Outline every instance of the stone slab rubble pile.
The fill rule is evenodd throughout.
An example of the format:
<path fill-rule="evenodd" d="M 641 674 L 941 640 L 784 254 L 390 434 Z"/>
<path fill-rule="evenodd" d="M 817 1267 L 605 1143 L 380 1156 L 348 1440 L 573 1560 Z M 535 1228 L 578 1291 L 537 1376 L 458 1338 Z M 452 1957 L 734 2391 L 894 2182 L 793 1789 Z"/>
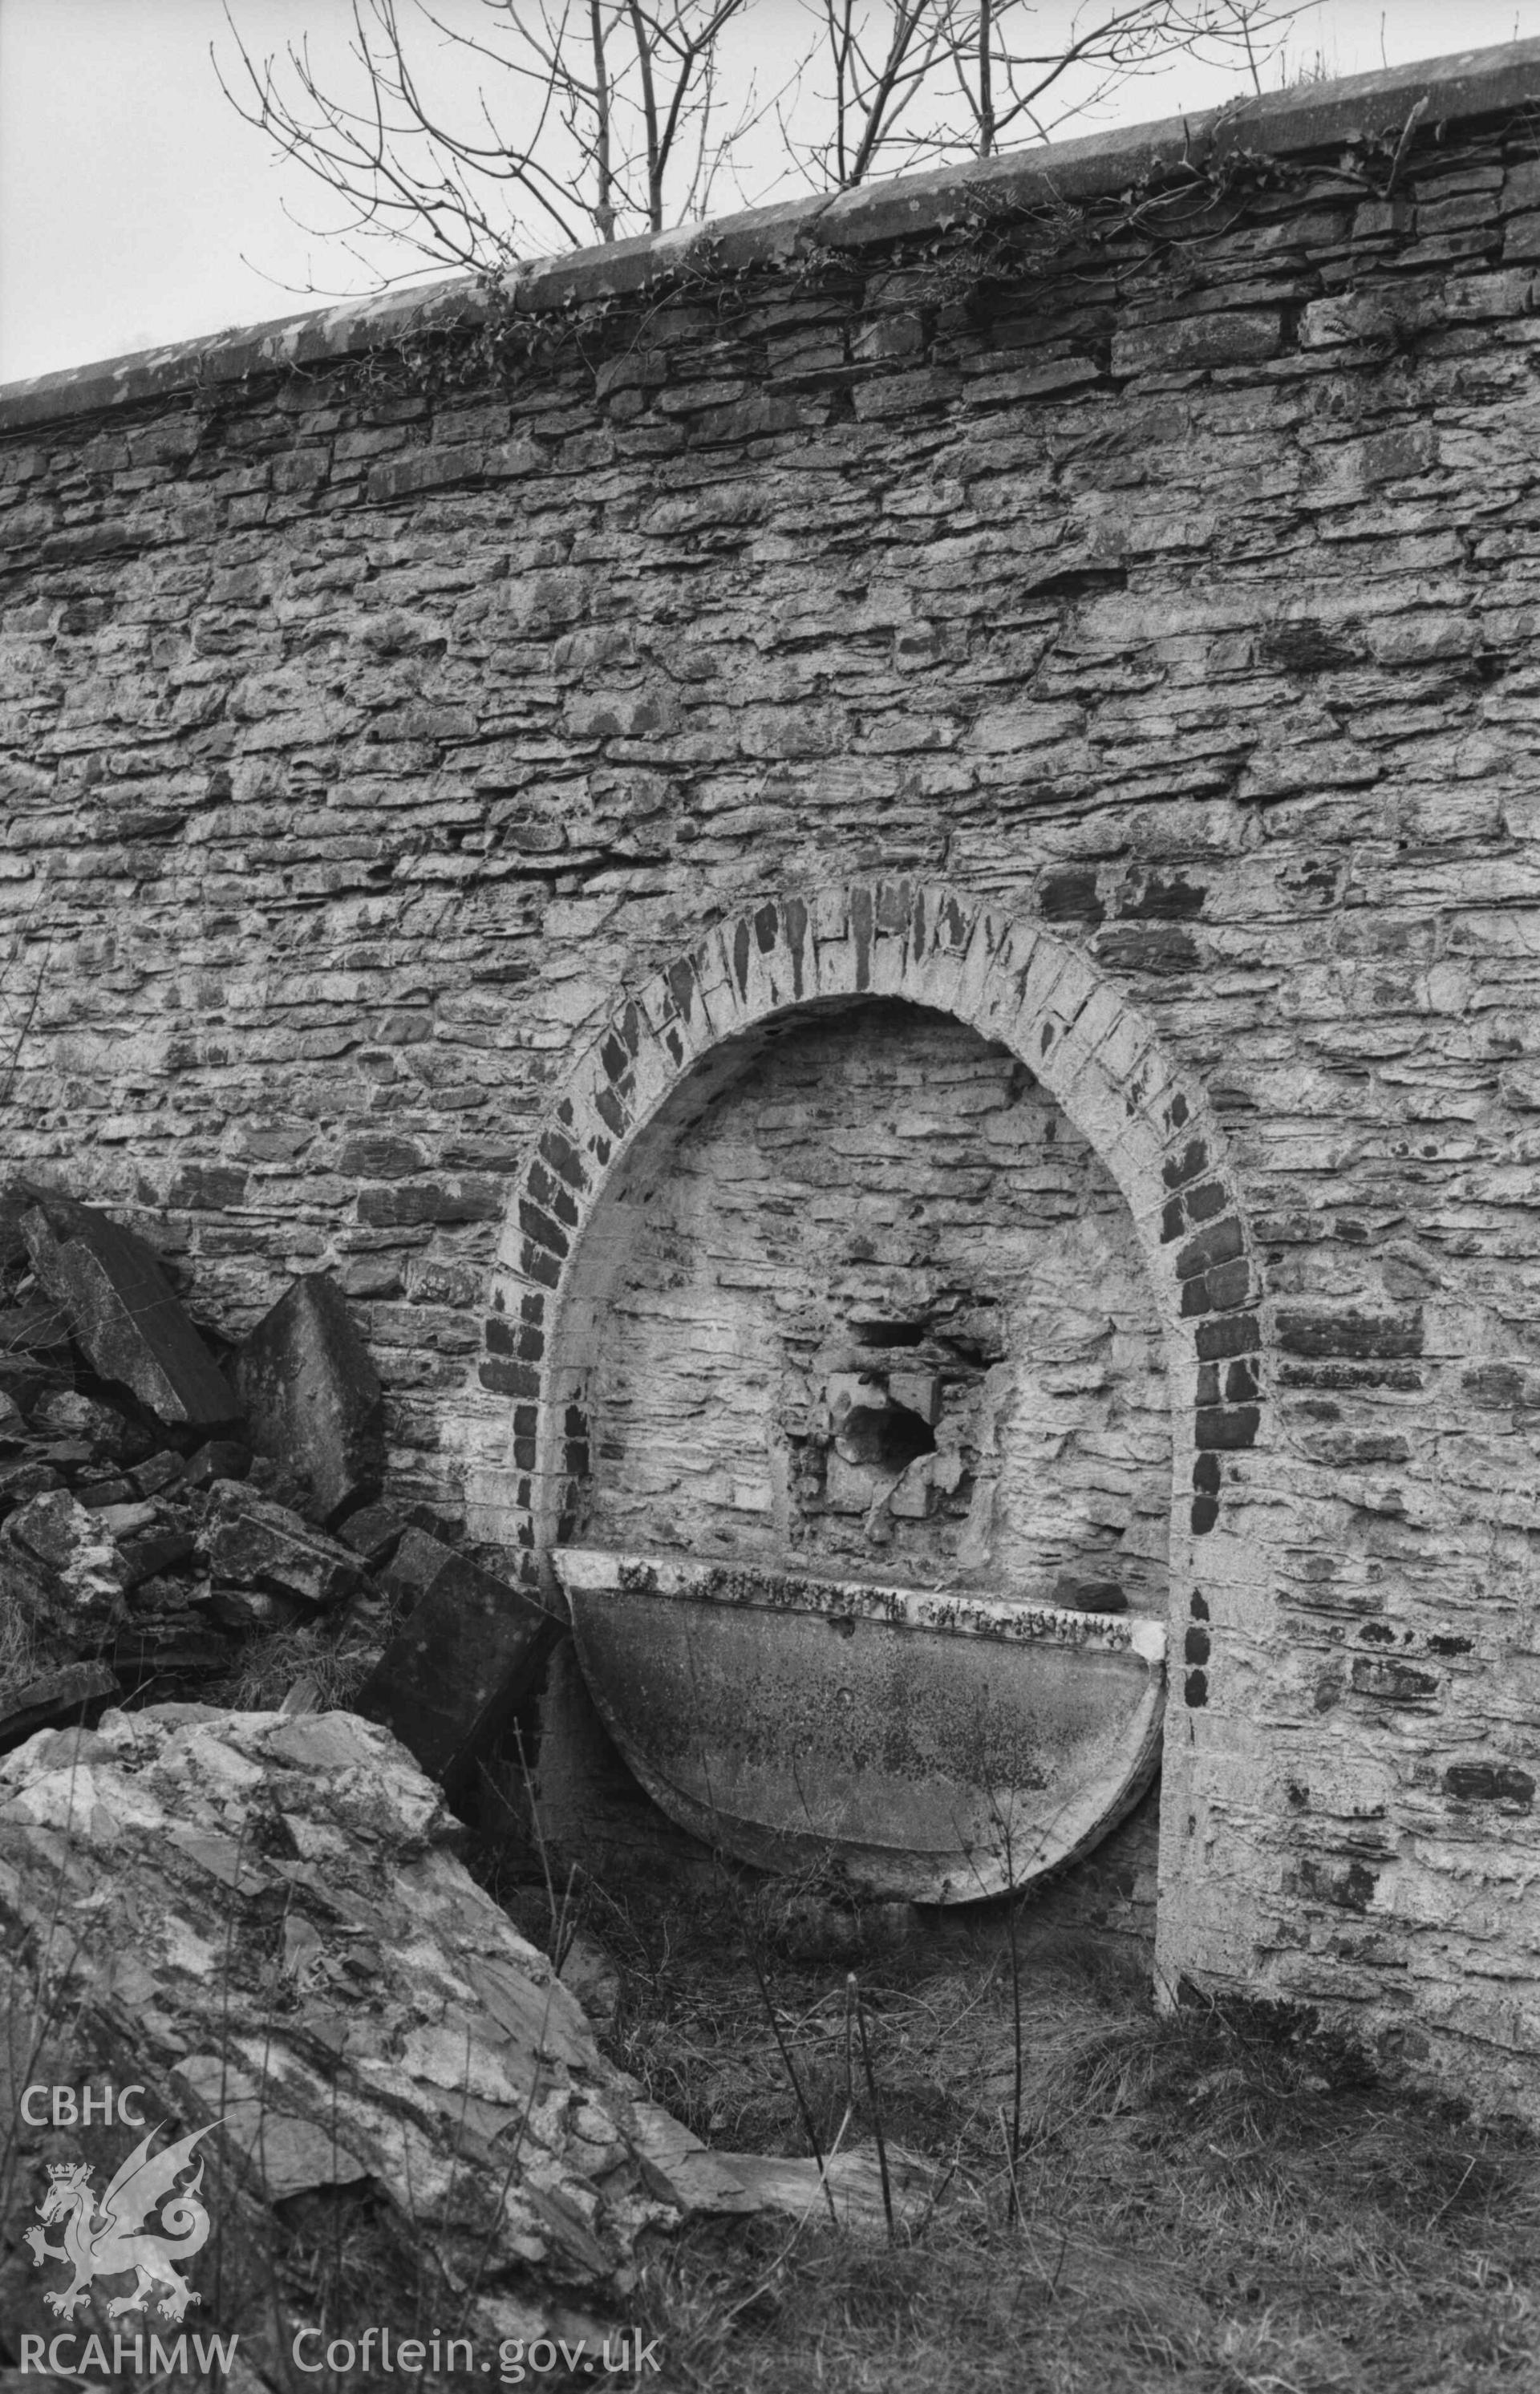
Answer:
<path fill-rule="evenodd" d="M 638 2236 L 691 2212 L 823 2211 L 824 2194 L 812 2161 L 711 2153 L 602 2056 L 579 2002 L 454 1855 L 458 1831 L 439 1791 L 385 1729 L 348 1713 L 225 1712 L 172 1703 L 108 1714 L 97 1727 L 44 1731 L 0 1762 L 0 2018 L 67 2021 L 71 2045 L 55 2074 L 77 2084 L 83 2072 L 144 2085 L 146 2118 L 165 2121 L 167 2139 L 212 2125 L 204 2195 L 222 2243 L 196 2282 L 220 2288 L 217 2322 L 207 2297 L 199 2323 L 236 2331 L 261 2383 L 277 2383 L 304 2305 L 283 2256 L 295 2201 L 374 2203 L 398 2239 L 402 2304 L 423 2293 L 409 2272 L 440 2270 L 472 2336 L 568 2334 L 616 2312 L 633 2285 Z M 14 2206 L 0 2232 L 0 2317 L 30 2321 L 57 2275 L 30 2261 Z M 33 2184 L 53 2162 L 123 2159 L 99 2129 L 20 2126 L 22 2179 Z M 881 2222 L 881 2189 L 869 2152 L 838 2155 L 830 2190 L 836 2214 L 858 2231 Z M 895 2156 L 891 2190 L 908 2216 L 922 2196 L 913 2169 Z M 56 2057 L 32 2048 L 9 2066 L 46 2079 Z M 116 2286 L 107 2282 L 77 2325 L 84 2333 Z"/>
<path fill-rule="evenodd" d="M 421 1625 L 407 1655 L 394 1654 L 370 1706 L 435 1768 L 462 1768 L 494 1716 L 510 1671 L 538 1664 L 547 1642 L 543 1614 L 422 1528 L 410 1528 L 385 1499 L 381 1386 L 340 1291 L 321 1274 L 294 1283 L 229 1357 L 228 1372 L 181 1305 L 152 1249 L 133 1230 L 63 1193 L 18 1181 L 0 1199 L 0 1752 L 46 1726 L 91 1721 L 114 1698 L 227 1693 L 239 1679 L 251 1638 L 311 1626 L 322 1632 L 346 1686 L 362 1681 L 388 1644 L 391 1618 L 433 1591 L 434 1622 L 469 1602 L 476 1620 L 475 1665 L 459 1692 L 440 1673 L 420 1685 Z M 405 1538 L 404 1571 L 393 1581 L 382 1578 Z"/>

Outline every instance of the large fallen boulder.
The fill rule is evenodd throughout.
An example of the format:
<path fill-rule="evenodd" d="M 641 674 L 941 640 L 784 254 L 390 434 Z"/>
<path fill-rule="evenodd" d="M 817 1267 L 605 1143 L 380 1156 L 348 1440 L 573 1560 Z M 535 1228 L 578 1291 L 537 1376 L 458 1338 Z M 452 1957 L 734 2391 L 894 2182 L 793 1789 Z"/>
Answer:
<path fill-rule="evenodd" d="M 175 1296 L 151 1248 L 138 1236 L 98 1209 L 61 1193 L 22 1183 L 20 1229 L 37 1279 L 63 1313 L 73 1339 L 99 1377 L 125 1388 L 166 1427 L 211 1431 L 238 1422 L 240 1405 Z"/>
<path fill-rule="evenodd" d="M 313 1274 L 298 1279 L 245 1337 L 230 1368 L 257 1448 L 290 1470 L 309 1480 L 316 1512 L 332 1528 L 379 1494 L 385 1469 L 382 1388 L 364 1342 L 340 1290 L 327 1274 Z"/>
<path fill-rule="evenodd" d="M 309 2191 L 366 2184 L 393 2209 L 403 2250 L 419 2245 L 467 2295 L 467 2334 L 530 2336 L 597 2305 L 609 2314 L 626 2290 L 638 2231 L 674 2215 L 645 2181 L 631 2085 L 600 2054 L 579 2004 L 449 1850 L 454 1830 L 436 1791 L 386 1731 L 348 1714 L 222 1714 L 171 1704 L 37 1737 L 0 1763 L 0 2012 L 26 2018 L 34 1999 L 79 2019 L 97 2051 L 64 2058 L 54 2074 L 67 2084 L 113 2070 L 148 2088 L 142 2108 L 172 2138 L 204 2128 L 214 2186 L 244 2199 L 241 2232 L 275 2243 L 270 2207 Z M 287 2351 L 297 2315 L 276 2338 L 263 2272 L 237 2267 L 226 2239 L 224 2282 L 235 2308 L 216 2319 L 211 2283 L 190 2263 L 205 2328 L 238 2331 L 254 2362 Z M 31 2264 L 12 2221 L 13 2250 L 0 2261 L 0 2316 L 43 2330 L 60 2269 Z M 33 2167 L 72 2158 L 81 2135 L 34 2136 Z M 98 2325 L 98 2306 L 125 2289 L 107 2282 L 73 2326 Z"/>
<path fill-rule="evenodd" d="M 436 1790 L 386 1730 L 348 1713 L 230 1713 L 177 1704 L 106 1716 L 97 1728 L 42 1732 L 0 1763 L 0 2014 L 20 2035 L 0 2039 L 0 2078 L 67 2091 L 64 2108 L 16 2104 L 8 2206 L 0 2206 L 0 2339 L 55 2333 L 67 2274 L 38 2217 L 61 2179 L 100 2194 L 150 2124 L 162 2153 L 189 2139 L 181 2230 L 201 2219 L 208 2237 L 181 2246 L 198 2330 L 239 2335 L 244 2386 L 288 2387 L 293 2337 L 322 2308 L 302 2257 L 360 2230 L 385 2255 L 371 2289 L 370 2324 L 411 2336 L 428 2308 L 490 2348 L 495 2339 L 582 2334 L 624 2314 L 641 2232 L 693 2210 L 833 2209 L 853 2227 L 872 2226 L 883 2200 L 871 2154 L 841 2157 L 826 2195 L 815 2163 L 710 2154 L 602 2056 L 579 2003 L 452 1852 L 458 1833 Z M 130 2290 L 104 2259 L 71 2317 L 78 2350 L 91 2332 L 112 2338 L 112 2304 Z M 137 2090 L 134 2125 L 108 2112 L 107 2085 Z M 913 2197 L 890 2162 L 897 2200 Z"/>

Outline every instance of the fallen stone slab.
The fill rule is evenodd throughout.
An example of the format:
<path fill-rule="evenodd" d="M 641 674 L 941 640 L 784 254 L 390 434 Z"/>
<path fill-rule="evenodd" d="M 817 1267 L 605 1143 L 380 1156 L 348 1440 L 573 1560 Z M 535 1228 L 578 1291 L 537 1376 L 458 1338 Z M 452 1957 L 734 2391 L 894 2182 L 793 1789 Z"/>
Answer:
<path fill-rule="evenodd" d="M 137 1500 L 137 1493 L 130 1480 L 124 1477 L 115 1476 L 100 1480 L 77 1480 L 73 1492 L 82 1505 L 88 1509 L 99 1512 L 129 1505 Z"/>
<path fill-rule="evenodd" d="M 197 1548 L 212 1577 L 234 1585 L 299 1598 L 323 1610 L 344 1600 L 361 1587 L 363 1575 L 356 1555 L 284 1507 L 259 1496 L 239 1481 L 215 1484 L 212 1507 L 198 1534 Z"/>
<path fill-rule="evenodd" d="M 318 1513 L 330 1528 L 378 1495 L 385 1471 L 383 1391 L 364 1341 L 339 1288 L 328 1274 L 299 1278 L 244 1340 L 231 1367 L 256 1447 L 292 1472 L 308 1477 Z"/>
<path fill-rule="evenodd" d="M 72 1335 L 99 1377 L 128 1388 L 165 1426 L 210 1431 L 233 1426 L 240 1419 L 239 1404 L 178 1303 L 148 1244 L 96 1208 L 58 1192 L 23 1184 L 22 1234 L 37 1278 L 66 1315 Z"/>
<path fill-rule="evenodd" d="M 130 1469 L 127 1474 L 135 1491 L 141 1498 L 155 1495 L 179 1484 L 186 1477 L 182 1458 L 170 1449 L 162 1449 Z M 241 1477 L 240 1472 L 230 1476 Z"/>
<path fill-rule="evenodd" d="M 936 2176 L 930 2164 L 890 2145 L 881 2156 L 875 2144 L 861 2144 L 819 2159 L 721 2151 L 710 2148 L 659 2106 L 640 2101 L 637 2106 L 638 2145 L 650 2188 L 683 2214 L 750 2214 L 770 2209 L 809 2221 L 829 2220 L 859 2235 L 886 2234 L 889 2204 L 895 2228 L 915 2226 L 935 2198 Z M 883 2188 L 884 2157 L 888 2180 L 886 2202 Z"/>
<path fill-rule="evenodd" d="M 0 1532 L 0 1605 L 9 1596 L 35 1624 L 69 1642 L 96 1638 L 125 1616 L 125 1574 L 121 1558 L 99 1519 L 64 1489 L 54 1489 L 35 1495 L 9 1515 Z"/>
<path fill-rule="evenodd" d="M 443 1547 L 444 1558 L 418 1596 L 406 1622 L 388 1647 L 356 1699 L 359 1712 L 389 1727 L 431 1777 L 449 1787 L 458 1783 L 504 1717 L 537 1687 L 546 1658 L 561 1626 L 533 1599 L 461 1555 Z"/>
<path fill-rule="evenodd" d="M 933 2201 L 936 2180 L 930 2165 L 890 2146 L 887 2150 L 888 2195 L 883 2192 L 883 2160 L 874 2145 L 862 2145 L 832 2154 L 822 2164 L 810 2158 L 770 2156 L 731 2152 L 713 2156 L 763 2208 L 781 2211 L 798 2218 L 831 2217 L 836 2225 L 858 2234 L 885 2235 L 889 2203 L 895 2228 L 916 2227 Z"/>
<path fill-rule="evenodd" d="M 0 1695 L 0 1751 L 8 1751 L 44 1730 L 81 1723 L 93 1727 L 106 1707 L 122 1692 L 116 1675 L 104 1662 L 97 1661 L 71 1664 L 35 1677 Z"/>
<path fill-rule="evenodd" d="M 118 1542 L 139 1534 L 153 1527 L 158 1518 L 155 1506 L 148 1500 L 140 1500 L 131 1494 L 126 1500 L 115 1504 L 87 1508 L 94 1510 L 102 1531 Z"/>

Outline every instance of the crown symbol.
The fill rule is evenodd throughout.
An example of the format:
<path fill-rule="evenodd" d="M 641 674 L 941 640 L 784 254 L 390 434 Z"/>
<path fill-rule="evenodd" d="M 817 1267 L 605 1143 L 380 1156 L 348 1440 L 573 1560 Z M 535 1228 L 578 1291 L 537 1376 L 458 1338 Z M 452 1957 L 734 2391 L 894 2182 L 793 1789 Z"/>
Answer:
<path fill-rule="evenodd" d="M 48 2173 L 50 2179 L 59 2180 L 73 2177 L 79 2167 L 77 2164 L 60 2163 L 48 2164 Z"/>

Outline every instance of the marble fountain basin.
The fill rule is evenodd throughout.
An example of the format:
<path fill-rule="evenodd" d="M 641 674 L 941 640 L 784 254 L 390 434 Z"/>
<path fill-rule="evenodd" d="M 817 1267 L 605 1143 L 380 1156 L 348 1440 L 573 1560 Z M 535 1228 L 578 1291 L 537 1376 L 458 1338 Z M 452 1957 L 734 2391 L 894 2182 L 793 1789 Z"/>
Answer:
<path fill-rule="evenodd" d="M 753 1567 L 573 1546 L 552 1557 L 569 1600 L 578 1656 L 594 1701 L 632 1773 L 675 1822 L 740 1860 L 782 1873 L 837 1864 L 853 1888 L 931 1904 L 993 1897 L 1063 1867 L 1103 1837 L 1146 1790 L 1158 1761 L 1165 1690 L 1165 1625 L 1148 1615 L 1092 1613 L 975 1593 L 852 1583 Z"/>

